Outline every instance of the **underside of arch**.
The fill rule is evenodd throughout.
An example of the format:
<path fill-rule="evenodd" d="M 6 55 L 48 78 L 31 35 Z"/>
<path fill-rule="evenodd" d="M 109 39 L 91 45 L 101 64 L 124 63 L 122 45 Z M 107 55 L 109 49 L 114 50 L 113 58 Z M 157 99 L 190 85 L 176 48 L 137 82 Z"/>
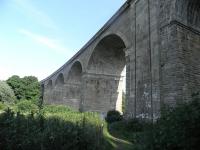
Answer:
<path fill-rule="evenodd" d="M 42 95 L 43 93 L 43 102 L 45 103 L 49 103 L 50 102 L 52 98 L 52 94 L 53 86 L 52 80 L 50 80 L 46 83 L 48 84 L 44 87 L 43 91 Z"/>
<path fill-rule="evenodd" d="M 63 85 L 65 85 L 64 81 L 64 77 L 63 73 L 60 73 L 57 77 L 55 81 L 55 88 L 54 86 L 53 90 L 50 95 L 52 96 L 50 102 L 51 103 L 58 104 L 62 104 L 64 103 L 63 99 L 64 101 L 65 86 Z"/>
<path fill-rule="evenodd" d="M 104 113 L 112 109 L 116 109 L 120 111 L 121 111 L 122 89 L 123 78 L 121 75 L 125 67 L 125 54 L 124 50 L 126 46 L 125 45 L 122 39 L 118 36 L 114 34 L 105 37 L 98 43 L 90 57 L 89 62 L 88 60 L 87 72 L 83 77 L 85 87 L 84 90 L 84 109 L 87 111 L 95 111 L 99 112 Z"/>
<path fill-rule="evenodd" d="M 47 89 L 50 90 L 52 89 L 53 85 L 52 84 L 52 80 L 49 80 L 47 84 Z"/>
<path fill-rule="evenodd" d="M 55 82 L 55 86 L 63 86 L 64 84 L 64 77 L 63 73 L 60 73 L 57 78 Z"/>
<path fill-rule="evenodd" d="M 67 104 L 68 105 L 78 110 L 82 109 L 80 108 L 81 102 L 81 86 L 82 70 L 82 66 L 80 62 L 78 61 L 76 61 L 72 66 L 68 74 L 68 77 L 66 82 L 66 86 L 65 99 L 67 100 L 65 100 Z"/>
<path fill-rule="evenodd" d="M 123 50 L 125 49 L 125 45 L 121 38 L 119 36 L 112 34 L 114 35 L 110 35 L 101 40 L 94 50 L 94 51 L 90 58 L 87 69 L 89 73 L 101 74 L 112 75 L 116 75 L 120 76 L 121 73 L 125 65 L 125 54 Z"/>
<path fill-rule="evenodd" d="M 177 0 L 176 3 L 176 10 L 178 14 L 178 17 L 183 20 L 184 20 L 184 22 L 191 26 L 196 27 L 200 29 L 200 1 L 198 0 Z"/>
<path fill-rule="evenodd" d="M 78 61 L 74 63 L 71 68 L 69 72 L 67 82 L 70 83 L 75 84 L 76 83 L 80 83 L 81 81 L 82 67 L 81 63 Z"/>

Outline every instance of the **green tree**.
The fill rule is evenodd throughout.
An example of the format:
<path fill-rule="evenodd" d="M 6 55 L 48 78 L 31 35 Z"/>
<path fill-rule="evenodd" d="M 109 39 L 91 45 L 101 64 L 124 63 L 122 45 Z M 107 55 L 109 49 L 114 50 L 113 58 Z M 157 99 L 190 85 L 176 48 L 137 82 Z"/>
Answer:
<path fill-rule="evenodd" d="M 31 100 L 36 102 L 39 99 L 40 95 L 40 85 L 37 78 L 33 76 L 27 76 L 23 78 L 21 78 L 18 76 L 15 75 L 11 77 L 7 80 L 8 85 L 12 88 L 18 100 L 26 99 L 27 100 Z"/>
<path fill-rule="evenodd" d="M 33 76 L 27 76 L 23 78 L 22 79 L 25 89 L 25 99 L 30 100 L 35 100 L 39 99 L 40 95 L 40 85 L 37 78 Z"/>
<path fill-rule="evenodd" d="M 23 99 L 25 96 L 25 91 L 24 93 L 25 89 L 24 90 L 25 86 L 24 88 L 22 80 L 19 76 L 16 75 L 14 75 L 8 79 L 7 82 L 7 83 L 13 90 L 17 99 L 20 100 L 18 99 Z"/>
<path fill-rule="evenodd" d="M 6 102 L 10 103 L 14 102 L 15 98 L 14 92 L 13 91 L 8 84 L 4 81 L 0 81 L 0 101 L 4 103 Z"/>

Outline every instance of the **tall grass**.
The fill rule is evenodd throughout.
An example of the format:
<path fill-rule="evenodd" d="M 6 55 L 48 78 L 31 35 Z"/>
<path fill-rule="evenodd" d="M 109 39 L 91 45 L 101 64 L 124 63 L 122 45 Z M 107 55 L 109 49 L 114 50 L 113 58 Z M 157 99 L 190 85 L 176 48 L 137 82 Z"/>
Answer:
<path fill-rule="evenodd" d="M 18 113 L 8 109 L 4 112 L 0 114 L 0 149 L 3 150 L 101 150 L 105 149 L 106 142 L 103 135 L 103 126 L 105 122 L 99 119 L 98 114 L 92 113 L 81 113 L 74 111 L 67 107 L 63 106 L 46 106 L 41 110 L 37 112 L 26 113 L 22 112 L 18 109 Z"/>

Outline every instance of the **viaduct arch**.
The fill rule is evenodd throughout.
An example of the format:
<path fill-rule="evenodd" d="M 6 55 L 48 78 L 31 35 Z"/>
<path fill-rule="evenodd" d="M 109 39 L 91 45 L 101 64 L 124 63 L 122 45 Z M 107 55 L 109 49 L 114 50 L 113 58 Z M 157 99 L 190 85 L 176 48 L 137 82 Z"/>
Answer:
<path fill-rule="evenodd" d="M 121 111 L 122 99 L 122 78 L 121 74 L 125 66 L 125 55 L 124 48 L 125 50 L 125 45 L 123 41 L 118 35 L 112 34 L 108 35 L 99 41 L 100 42 L 96 45 L 89 58 L 86 71 L 87 73 L 83 75 L 84 83 L 87 87 L 85 93 L 84 91 L 84 96 L 85 102 L 84 102 L 86 110 L 94 110 L 98 112 L 107 112 L 107 110 L 116 109 L 120 111 Z"/>
<path fill-rule="evenodd" d="M 104 114 L 111 109 L 121 110 L 122 90 L 122 83 L 123 79 L 122 72 L 126 66 L 126 105 L 125 115 L 128 117 L 138 117 L 142 118 L 155 119 L 160 116 L 160 109 L 164 103 L 173 107 L 177 104 L 191 99 L 191 94 L 200 88 L 200 4 L 199 0 L 127 0 L 124 4 L 97 33 L 68 61 L 56 71 L 41 82 L 43 90 L 43 99 L 45 103 L 52 103 L 68 105 L 80 111 L 95 111 Z"/>

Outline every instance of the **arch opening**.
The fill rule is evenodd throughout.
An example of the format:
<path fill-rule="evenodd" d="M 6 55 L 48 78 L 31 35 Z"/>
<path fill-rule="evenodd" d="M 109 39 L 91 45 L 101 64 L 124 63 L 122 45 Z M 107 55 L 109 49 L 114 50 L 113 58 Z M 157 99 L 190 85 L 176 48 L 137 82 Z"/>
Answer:
<path fill-rule="evenodd" d="M 47 84 L 47 88 L 48 90 L 52 90 L 53 87 L 52 80 L 49 80 Z"/>
<path fill-rule="evenodd" d="M 125 75 L 126 69 L 125 71 L 126 65 L 125 54 L 124 50 L 126 47 L 122 38 L 117 35 L 113 34 L 105 37 L 98 43 L 93 52 L 89 60 L 87 68 L 87 75 L 85 75 L 84 79 L 86 83 L 87 91 L 84 97 L 84 106 L 86 110 L 90 110 L 99 112 L 105 114 L 110 110 L 115 109 L 121 112 L 122 110 L 122 96 L 123 90 L 125 93 L 125 81 L 126 73 Z"/>
<path fill-rule="evenodd" d="M 90 58 L 87 69 L 89 73 L 102 74 L 112 75 L 116 75 L 120 76 L 123 69 L 124 69 L 125 63 L 125 53 L 123 50 L 125 49 L 125 45 L 123 41 L 119 36 L 115 35 L 109 35 L 100 41 L 94 50 L 94 51 L 91 57 Z"/>
<path fill-rule="evenodd" d="M 187 19 L 190 24 L 195 25 L 199 28 L 200 28 L 200 1 L 198 0 L 190 0 L 190 1 L 187 8 Z"/>
<path fill-rule="evenodd" d="M 196 28 L 200 29 L 200 1 L 198 0 L 177 0 L 176 3 L 176 7 L 178 14 L 179 18 L 181 18 L 186 21 L 187 25 L 189 25 Z"/>
<path fill-rule="evenodd" d="M 69 73 L 67 82 L 70 83 L 80 83 L 81 82 L 82 72 L 82 66 L 80 62 L 78 61 L 73 64 Z"/>
<path fill-rule="evenodd" d="M 52 99 L 53 85 L 52 80 L 49 80 L 44 88 L 43 95 L 43 102 L 47 104 L 50 103 L 51 103 Z M 42 87 L 43 89 L 43 86 Z"/>
<path fill-rule="evenodd" d="M 64 77 L 63 73 L 60 73 L 57 78 L 55 82 L 55 86 L 57 87 L 58 86 L 63 86 L 64 84 Z"/>
<path fill-rule="evenodd" d="M 71 106 L 72 107 L 77 110 L 81 110 L 82 109 L 81 102 L 81 85 L 82 79 L 81 81 L 82 77 L 82 66 L 80 62 L 78 61 L 76 61 L 72 66 L 70 70 L 68 75 L 67 82 L 66 86 L 67 86 L 66 90 L 66 94 L 65 96 L 67 105 Z"/>
<path fill-rule="evenodd" d="M 52 103 L 59 104 L 63 104 L 64 95 L 65 91 L 64 93 L 65 90 L 64 83 L 65 85 L 64 81 L 64 77 L 63 73 L 60 73 L 57 77 L 55 81 L 55 86 L 52 93 Z"/>

